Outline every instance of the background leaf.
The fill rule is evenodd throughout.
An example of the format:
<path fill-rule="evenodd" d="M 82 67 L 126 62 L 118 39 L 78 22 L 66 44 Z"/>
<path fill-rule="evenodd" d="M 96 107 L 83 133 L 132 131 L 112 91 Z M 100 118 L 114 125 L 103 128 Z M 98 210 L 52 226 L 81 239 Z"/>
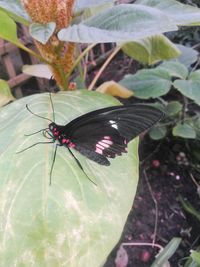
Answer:
<path fill-rule="evenodd" d="M 78 153 L 74 152 L 89 176 L 96 182 L 98 186 L 93 185 L 85 176 L 65 147 L 59 147 L 53 171 L 52 183 L 49 187 L 49 172 L 52 162 L 54 144 L 39 145 L 20 154 L 15 153 L 20 150 L 39 141 L 49 141 L 39 133 L 28 137 L 23 135 L 48 127 L 48 122 L 29 113 L 25 107 L 27 103 L 31 110 L 45 117 L 52 118 L 52 112 L 50 103 L 49 94 L 40 94 L 21 99 L 5 107 L 0 110 L 0 151 L 1 155 L 0 166 L 0 205 L 1 229 L 0 233 L 1 251 L 1 266 L 26 266 L 39 267 L 47 266 L 56 267 L 60 266 L 77 267 L 93 266 L 97 267 L 101 266 L 116 243 L 119 239 L 132 204 L 137 186 L 138 174 L 138 139 L 133 140 L 129 145 L 129 154 L 112 160 L 110 167 L 102 166 L 91 161 Z M 119 103 L 114 98 L 98 93 L 84 91 L 79 91 L 52 95 L 57 123 L 62 125 L 85 112 L 112 105 Z"/>
<path fill-rule="evenodd" d="M 148 65 L 154 64 L 159 61 L 162 60 L 168 60 L 177 56 L 180 55 L 180 52 L 176 46 L 171 42 L 163 35 L 156 35 L 154 36 L 149 37 L 133 42 L 125 43 L 122 47 L 123 52 L 129 56 L 143 63 L 144 64 L 150 64 Z"/>
<path fill-rule="evenodd" d="M 120 82 L 120 84 L 129 89 L 133 91 L 135 97 L 145 99 L 158 97 L 165 94 L 170 90 L 171 86 L 171 78 L 167 71 L 160 69 L 156 68 L 158 69 L 144 69 L 137 72 L 137 73 L 133 75 L 129 74 L 124 77 Z"/>
<path fill-rule="evenodd" d="M 196 133 L 193 127 L 188 124 L 184 123 L 185 124 L 177 123 L 178 124 L 174 127 L 172 132 L 174 136 L 177 136 L 185 138 L 189 138 L 193 139 L 196 138 Z"/>
<path fill-rule="evenodd" d="M 15 100 L 15 99 L 11 93 L 10 87 L 9 86 L 7 82 L 1 79 L 0 80 L 0 107 L 4 106 L 5 105 L 14 100 Z"/>
<path fill-rule="evenodd" d="M 58 38 L 62 41 L 68 41 L 84 43 L 94 43 L 117 42 L 121 42 L 133 40 L 150 36 L 164 32 L 178 29 L 175 24 L 171 24 L 171 20 L 161 12 L 159 10 L 148 7 L 142 5 L 126 4 L 121 4 L 108 9 L 86 20 L 79 24 L 71 26 L 61 30 L 58 34 Z"/>
<path fill-rule="evenodd" d="M 10 1 L 4 0 L 0 0 L 0 7 L 4 9 L 10 13 L 11 14 L 18 19 L 18 21 L 22 23 L 27 24 L 30 19 L 27 13 L 23 7 L 20 0 L 8 0 Z"/>
<path fill-rule="evenodd" d="M 52 35 L 56 27 L 56 23 L 54 22 L 50 22 L 46 24 L 34 23 L 31 24 L 29 30 L 32 37 L 43 44 L 45 44 L 47 43 L 49 39 Z"/>
<path fill-rule="evenodd" d="M 134 3 L 137 4 L 142 4 L 151 7 L 155 8 L 161 11 L 166 15 L 177 25 L 200 25 L 200 9 L 196 7 L 190 5 L 186 5 L 174 0 L 167 0 L 163 1 L 157 0 L 138 0 Z"/>

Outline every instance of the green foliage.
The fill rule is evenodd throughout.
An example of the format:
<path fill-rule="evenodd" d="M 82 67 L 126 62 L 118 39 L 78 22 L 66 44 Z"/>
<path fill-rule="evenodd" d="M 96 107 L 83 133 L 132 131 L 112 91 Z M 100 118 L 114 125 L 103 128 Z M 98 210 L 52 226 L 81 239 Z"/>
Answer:
<path fill-rule="evenodd" d="M 59 146 L 52 176 L 52 185 L 49 187 L 49 172 L 52 163 L 54 144 L 38 145 L 20 154 L 15 153 L 37 142 L 49 141 L 40 134 L 29 136 L 23 136 L 48 126 L 48 121 L 35 117 L 24 108 L 27 103 L 33 112 L 52 119 L 52 112 L 50 103 L 49 94 L 40 94 L 21 99 L 0 109 L 0 149 L 2 157 L 0 163 L 0 208 L 1 226 L 0 239 L 2 244 L 1 251 L 1 266 L 31 266 L 42 267 L 47 266 L 56 267 L 60 266 L 77 267 L 88 266 L 97 267 L 101 266 L 116 243 L 119 239 L 132 204 L 137 186 L 138 174 L 137 139 L 130 143 L 128 154 L 111 161 L 111 167 L 101 166 L 72 150 L 81 163 L 89 177 L 98 185 L 96 186 L 88 180 L 66 148 Z M 88 111 L 119 103 L 114 98 L 98 93 L 94 93 L 83 90 L 69 93 L 59 93 L 52 95 L 57 123 L 64 124 L 76 117 Z"/>
<path fill-rule="evenodd" d="M 146 39 L 141 39 L 137 41 L 125 43 L 122 47 L 123 52 L 129 56 L 145 64 L 151 65 L 156 63 L 162 59 L 163 60 L 168 60 L 172 58 L 176 57 L 180 55 L 180 52 L 178 48 L 163 35 L 155 35 L 155 36 L 144 38 Z"/>
<path fill-rule="evenodd" d="M 5 105 L 14 100 L 14 98 L 11 92 L 10 88 L 8 84 L 5 80 L 0 79 L 0 107 L 4 106 Z"/>
<path fill-rule="evenodd" d="M 133 92 L 135 97 L 142 99 L 159 98 L 159 105 L 156 106 L 166 112 L 166 120 L 160 124 L 160 130 L 156 132 L 156 128 L 152 128 L 149 133 L 152 139 L 158 140 L 164 138 L 167 132 L 167 126 L 170 126 L 173 135 L 178 137 L 194 139 L 200 136 L 200 128 L 197 120 L 198 112 L 192 116 L 187 113 L 187 102 L 189 101 L 193 101 L 200 106 L 200 71 L 198 70 L 191 71 L 186 67 L 190 61 L 191 65 L 197 57 L 191 48 L 186 50 L 181 48 L 186 54 L 181 56 L 181 61 L 179 58 L 172 60 L 163 62 L 155 68 L 139 70 L 136 74 L 128 74 L 119 82 Z M 181 93 L 183 102 L 175 100 L 167 101 L 162 98 L 164 96 L 169 92 L 175 91 L 176 90 Z M 192 54 L 193 59 L 188 60 L 190 51 Z M 185 101 L 185 98 L 189 100 Z M 185 106 L 181 103 L 185 103 Z"/>
<path fill-rule="evenodd" d="M 35 39 L 43 44 L 46 44 L 53 33 L 56 27 L 56 26 L 55 22 L 51 22 L 49 23 L 44 25 L 39 23 L 34 23 L 30 25 L 30 33 L 34 39 Z"/>
<path fill-rule="evenodd" d="M 168 260 L 175 252 L 180 244 L 181 240 L 180 238 L 173 238 L 161 252 L 156 256 L 156 260 L 154 262 L 151 266 L 151 267 L 155 267 L 168 266 Z"/>

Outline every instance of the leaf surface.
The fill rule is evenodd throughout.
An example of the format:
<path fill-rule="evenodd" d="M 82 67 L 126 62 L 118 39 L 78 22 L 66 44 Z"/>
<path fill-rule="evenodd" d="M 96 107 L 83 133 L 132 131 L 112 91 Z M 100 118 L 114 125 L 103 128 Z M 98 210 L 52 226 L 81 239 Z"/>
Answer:
<path fill-rule="evenodd" d="M 5 107 L 0 110 L 0 204 L 1 230 L 0 234 L 1 250 L 1 266 L 32 267 L 42 267 L 46 266 L 57 267 L 65 266 L 70 267 L 83 267 L 88 266 L 97 267 L 102 266 L 106 258 L 119 239 L 132 204 L 137 186 L 138 176 L 138 139 L 133 140 L 129 145 L 129 153 L 111 161 L 111 167 L 101 166 L 89 160 L 77 152 L 73 151 L 88 175 L 97 185 L 92 184 L 80 169 L 65 147 L 58 147 L 57 154 L 52 176 L 52 185 L 49 187 L 49 173 L 53 158 L 54 144 L 40 144 L 20 154 L 15 153 L 37 142 L 48 141 L 41 133 L 30 136 L 23 135 L 48 127 L 48 121 L 39 118 L 28 112 L 24 105 L 28 104 L 32 111 L 40 115 L 52 119 L 52 111 L 50 103 L 49 94 L 40 94 L 21 99 Z M 56 123 L 63 125 L 80 115 L 89 111 L 104 107 L 119 104 L 114 98 L 98 93 L 84 91 L 79 91 L 52 95 L 56 119 Z"/>

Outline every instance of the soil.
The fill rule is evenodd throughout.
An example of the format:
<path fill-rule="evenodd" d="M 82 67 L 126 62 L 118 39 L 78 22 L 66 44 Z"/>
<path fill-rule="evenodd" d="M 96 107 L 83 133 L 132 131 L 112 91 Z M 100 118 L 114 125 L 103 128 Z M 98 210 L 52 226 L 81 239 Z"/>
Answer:
<path fill-rule="evenodd" d="M 181 237 L 182 241 L 177 251 L 170 260 L 171 267 L 181 266 L 181 259 L 189 255 L 190 249 L 195 248 L 200 242 L 200 225 L 197 219 L 186 212 L 180 202 L 180 197 L 189 201 L 198 211 L 200 208 L 199 201 L 199 197 L 197 193 L 197 187 L 191 177 L 192 173 L 195 178 L 198 177 L 198 173 L 194 171 L 188 156 L 189 151 L 185 148 L 184 140 L 181 139 L 167 138 L 160 143 L 154 142 L 147 137 L 142 142 L 140 146 L 140 156 L 141 162 L 140 178 L 136 196 L 133 206 L 126 223 L 121 239 L 119 243 L 110 255 L 104 267 L 116 267 L 115 261 L 117 251 L 122 243 L 133 242 L 152 243 L 154 234 L 156 215 L 158 216 L 157 227 L 155 237 L 156 243 L 164 247 L 174 237 Z M 158 249 L 144 246 L 126 246 L 125 248 L 128 254 L 128 263 L 127 267 L 149 267 L 155 258 L 155 256 L 158 252 Z M 180 152 L 185 155 L 188 160 L 189 165 L 185 166 L 182 162 L 178 160 Z M 157 211 L 155 206 L 154 197 L 157 204 Z"/>

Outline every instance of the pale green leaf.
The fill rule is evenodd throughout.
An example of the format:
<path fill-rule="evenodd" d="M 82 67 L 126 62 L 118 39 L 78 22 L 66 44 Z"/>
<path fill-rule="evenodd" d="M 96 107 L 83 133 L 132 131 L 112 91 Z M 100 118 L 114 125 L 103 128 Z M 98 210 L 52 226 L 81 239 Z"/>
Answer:
<path fill-rule="evenodd" d="M 138 0 L 134 3 L 137 4 L 142 4 L 150 7 L 155 8 L 161 11 L 166 15 L 177 25 L 200 25 L 200 9 L 196 7 L 190 5 L 186 5 L 174 0 L 163 0 L 165 1 L 157 0 Z"/>
<path fill-rule="evenodd" d="M 191 47 L 187 47 L 179 44 L 176 44 L 176 45 L 180 52 L 181 50 L 181 55 L 179 57 L 172 60 L 170 61 L 174 61 L 179 62 L 184 65 L 188 68 L 195 62 L 197 61 L 198 57 L 198 52 L 192 48 Z"/>
<path fill-rule="evenodd" d="M 165 262 L 167 262 L 170 257 L 174 254 L 181 242 L 181 238 L 172 238 L 172 239 L 162 251 L 160 251 L 156 258 L 156 259 L 152 265 L 150 266 L 153 267 L 160 267 L 164 266 Z"/>
<path fill-rule="evenodd" d="M 9 12 L 12 16 L 22 23 L 27 24 L 28 21 L 30 21 L 30 19 L 27 13 L 23 7 L 20 0 L 0 0 L 0 7 L 4 9 Z"/>
<path fill-rule="evenodd" d="M 143 63 L 144 64 L 148 64 L 150 65 L 162 60 L 168 60 L 177 56 L 180 55 L 180 52 L 176 46 L 171 42 L 163 35 L 156 35 L 154 36 L 145 38 L 134 42 L 130 42 L 125 44 L 122 46 L 122 50 L 129 56 Z"/>
<path fill-rule="evenodd" d="M 177 136 L 185 138 L 195 139 L 196 137 L 196 133 L 193 127 L 188 124 L 184 123 L 184 124 L 179 123 L 173 128 L 172 132 L 174 136 Z"/>
<path fill-rule="evenodd" d="M 157 68 L 166 70 L 169 74 L 169 75 L 173 77 L 177 77 L 183 79 L 185 79 L 188 75 L 188 71 L 186 67 L 182 64 L 178 62 L 174 62 L 173 61 L 169 62 L 165 62 L 158 66 L 160 67 Z"/>
<path fill-rule="evenodd" d="M 51 72 L 51 67 L 49 65 L 41 64 L 38 64 L 34 65 L 24 65 L 22 69 L 22 72 L 29 75 L 42 78 L 51 79 L 51 78 L 53 75 L 52 70 Z"/>
<path fill-rule="evenodd" d="M 49 173 L 52 163 L 55 144 L 39 144 L 19 154 L 15 153 L 37 142 L 48 141 L 41 133 L 30 136 L 24 136 L 24 134 L 30 134 L 38 130 L 48 127 L 49 121 L 33 116 L 26 108 L 26 103 L 32 111 L 49 119 L 53 118 L 49 94 L 39 94 L 18 100 L 0 110 L 0 150 L 1 154 L 0 167 L 0 206 L 1 228 L 0 234 L 1 252 L 1 266 L 20 266 L 42 267 L 47 266 L 56 267 L 60 266 L 75 267 L 83 267 L 88 266 L 97 267 L 102 266 L 108 255 L 119 239 L 132 204 L 137 187 L 138 177 L 138 139 L 133 140 L 129 145 L 129 153 L 111 160 L 111 167 L 103 166 L 91 161 L 74 150 L 73 152 L 83 167 L 88 176 L 95 182 L 97 186 L 90 182 L 70 154 L 66 147 L 58 147 L 57 153 L 52 175 L 52 183 L 49 187 Z M 97 93 L 82 90 L 68 93 L 58 93 L 52 96 L 54 106 L 56 121 L 59 125 L 64 125 L 81 114 L 103 107 L 115 105 L 119 102 L 112 97 Z"/>
<path fill-rule="evenodd" d="M 165 113 L 169 116 L 173 116 L 180 112 L 182 109 L 182 104 L 180 102 L 176 101 L 172 101 L 170 102 L 169 102 L 165 109 Z"/>
<path fill-rule="evenodd" d="M 132 75 L 130 74 L 125 76 L 120 82 L 120 84 L 129 89 L 133 91 L 135 97 L 145 99 L 158 97 L 167 94 L 171 87 L 171 78 L 168 73 L 168 72 L 164 70 L 154 69 L 143 69 L 145 70 L 138 71 L 136 74 Z"/>
<path fill-rule="evenodd" d="M 195 262 L 196 263 L 200 266 L 200 252 L 199 252 L 192 250 L 191 256 L 192 258 Z"/>
<path fill-rule="evenodd" d="M 29 30 L 30 28 L 30 33 L 32 37 L 38 41 L 43 44 L 45 44 L 47 43 L 49 39 L 52 35 L 53 34 L 56 27 L 56 23 L 54 22 L 50 22 L 46 24 L 34 23 L 31 24 Z"/>
<path fill-rule="evenodd" d="M 167 132 L 167 128 L 164 126 L 160 126 L 158 127 L 153 127 L 149 130 L 149 134 L 152 139 L 155 140 L 159 140 L 165 137 Z"/>
<path fill-rule="evenodd" d="M 0 107 L 1 107 L 7 104 L 15 99 L 12 94 L 9 86 L 7 82 L 1 79 L 0 80 Z"/>
<path fill-rule="evenodd" d="M 189 98 L 193 100 L 199 105 L 200 105 L 200 81 L 196 80 L 175 80 L 173 84 L 175 88 L 179 91 L 184 95 Z"/>
<path fill-rule="evenodd" d="M 83 9 L 94 7 L 104 4 L 108 4 L 112 3 L 110 4 L 114 3 L 114 0 L 76 0 L 75 3 L 74 8 L 76 13 L 77 12 L 78 12 Z"/>
<path fill-rule="evenodd" d="M 58 34 L 58 38 L 64 41 L 68 41 L 84 43 L 94 43 L 117 42 L 121 42 L 135 40 L 168 31 L 175 30 L 178 28 L 173 24 L 171 24 L 171 20 L 161 12 L 159 10 L 141 5 L 121 4 L 108 9 L 99 13 L 99 14 L 92 17 L 79 24 L 70 26 L 66 29 L 62 29 Z"/>
<path fill-rule="evenodd" d="M 189 78 L 190 80 L 200 82 L 200 70 L 196 70 L 196 71 L 191 72 L 191 74 Z"/>

